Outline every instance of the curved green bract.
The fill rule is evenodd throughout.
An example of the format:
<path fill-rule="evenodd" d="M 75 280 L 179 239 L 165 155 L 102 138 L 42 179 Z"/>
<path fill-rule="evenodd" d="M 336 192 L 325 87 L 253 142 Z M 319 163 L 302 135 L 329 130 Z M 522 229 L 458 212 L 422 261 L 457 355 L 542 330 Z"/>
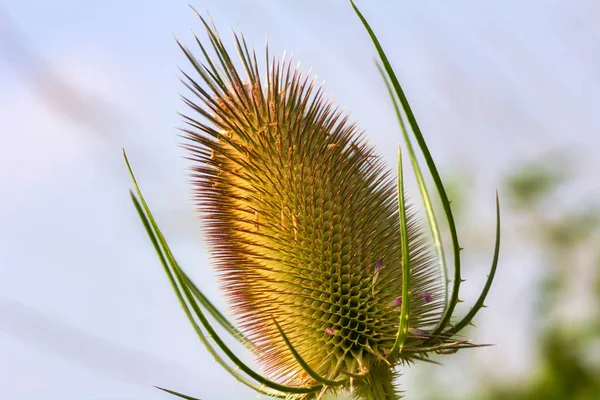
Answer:
<path fill-rule="evenodd" d="M 389 360 L 393 360 L 397 359 L 398 355 L 402 351 L 408 330 L 410 303 L 410 284 L 411 280 L 410 265 L 410 261 L 407 220 L 405 199 L 403 179 L 402 160 L 401 149 L 399 145 L 398 150 L 398 176 L 397 180 L 398 192 L 398 201 L 400 228 L 402 251 L 402 299 L 401 312 L 398 330 L 394 344 L 387 358 Z"/>
<path fill-rule="evenodd" d="M 393 105 L 409 154 L 409 155 L 423 202 L 431 232 L 434 244 L 440 265 L 440 276 L 443 282 L 443 303 L 445 307 L 448 302 L 448 288 L 447 267 L 445 255 L 438 223 L 429 193 L 419 164 L 410 139 L 399 107 L 392 88 L 383 68 L 378 61 L 376 65 L 385 83 Z"/>
<path fill-rule="evenodd" d="M 223 361 L 208 342 L 205 336 L 197 325 L 186 304 L 181 292 L 182 291 L 203 326 L 207 330 L 208 334 L 233 363 L 241 370 L 256 381 L 272 389 L 285 393 L 292 393 L 299 394 L 316 392 L 322 389 L 323 385 L 317 385 L 310 387 L 298 387 L 281 384 L 270 380 L 255 372 L 237 357 L 222 340 L 206 318 L 187 287 L 181 271 L 175 261 L 171 252 L 142 195 L 126 155 L 124 151 L 124 157 L 137 193 L 139 200 L 131 193 L 132 199 L 154 247 L 183 308 L 203 343 L 219 363 L 225 368 L 237 379 L 261 393 L 271 396 L 282 397 L 282 395 L 263 391 L 257 386 L 245 380 Z M 177 283 L 181 286 L 180 290 Z"/>
<path fill-rule="evenodd" d="M 200 399 L 180 393 L 175 391 L 160 387 L 156 386 L 155 387 L 155 388 L 178 397 L 188 400 L 200 400 Z"/>
<path fill-rule="evenodd" d="M 185 273 L 181 270 L 182 275 L 187 285 L 190 289 L 192 293 L 201 304 L 201 305 L 205 307 L 212 317 L 230 334 L 248 348 L 252 348 L 254 347 L 250 340 L 237 329 L 229 321 L 210 301 Z"/>
<path fill-rule="evenodd" d="M 338 386 L 342 385 L 345 381 L 337 381 L 328 379 L 323 377 L 313 370 L 304 360 L 297 351 L 289 340 L 289 339 L 275 319 L 273 319 L 276 326 L 284 341 L 290 350 L 292 354 L 301 367 L 306 371 L 308 375 L 317 381 L 325 385 L 330 386 Z"/>
<path fill-rule="evenodd" d="M 460 248 L 453 215 L 448 197 L 444 186 L 435 164 L 406 97 L 384 51 L 372 29 L 352 0 L 351 2 L 352 6 L 366 29 L 375 47 L 400 103 L 405 113 L 410 126 L 428 167 L 430 173 L 435 184 L 448 222 L 452 243 L 454 259 L 454 276 L 451 297 L 442 317 L 437 325 L 432 332 L 433 336 L 439 334 L 449 323 L 455 307 L 458 302 L 458 294 L 461 281 L 460 266 Z"/>
<path fill-rule="evenodd" d="M 235 365 L 252 378 L 264 385 L 272 389 L 287 393 L 294 393 L 299 394 L 316 392 L 322 389 L 322 385 L 316 385 L 309 387 L 300 387 L 284 385 L 268 379 L 257 373 L 240 360 L 222 340 L 214 330 L 194 300 L 192 295 L 188 288 L 183 283 L 183 279 L 179 271 L 175 269 L 175 273 L 179 281 L 186 296 L 197 316 L 208 333 L 208 334 Z"/>
<path fill-rule="evenodd" d="M 163 266 L 171 284 L 175 291 L 181 306 L 201 341 L 215 360 L 218 363 L 238 381 L 247 386 L 262 394 L 268 395 L 272 397 L 284 398 L 285 395 L 264 391 L 261 386 L 254 384 L 238 374 L 236 370 L 229 366 L 223 359 L 214 349 L 207 339 L 194 319 L 188 307 L 179 290 L 165 259 L 161 248 L 149 221 L 143 209 L 135 195 L 131 192 L 131 198 L 138 213 Z M 161 388 L 159 389 L 168 391 L 168 390 Z"/>
<path fill-rule="evenodd" d="M 500 208 L 498 194 L 496 192 L 496 235 L 494 252 L 491 269 L 481 294 L 474 305 L 466 316 L 452 328 L 445 332 L 447 335 L 454 335 L 461 331 L 464 327 L 470 323 L 476 314 L 484 305 L 485 299 L 489 291 L 494 278 L 499 258 L 500 240 L 501 231 L 500 220 Z"/>

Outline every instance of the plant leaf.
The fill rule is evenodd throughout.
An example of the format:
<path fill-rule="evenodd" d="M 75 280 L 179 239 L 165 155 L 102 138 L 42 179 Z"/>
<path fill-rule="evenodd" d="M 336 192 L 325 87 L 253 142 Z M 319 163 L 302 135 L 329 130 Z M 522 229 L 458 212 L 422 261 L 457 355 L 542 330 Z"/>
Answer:
<path fill-rule="evenodd" d="M 375 47 L 398 99 L 405 113 L 414 136 L 420 148 L 438 192 L 448 223 L 451 237 L 454 259 L 454 276 L 451 296 L 443 315 L 436 327 L 432 330 L 432 335 L 438 335 L 449 323 L 455 307 L 458 302 L 458 294 L 461 281 L 460 264 L 460 248 L 453 215 L 448 197 L 444 186 L 435 164 L 407 99 L 383 49 L 373 30 L 352 0 L 351 4 L 368 33 Z"/>
<path fill-rule="evenodd" d="M 400 110 L 392 88 L 383 68 L 378 61 L 376 65 L 385 83 L 394 107 L 397 118 L 399 122 L 412 165 L 422 198 L 434 244 L 440 265 L 440 275 L 443 282 L 443 304 L 446 306 L 448 302 L 448 288 L 447 265 L 438 223 L 428 190 L 420 167 L 409 136 Z"/>
<path fill-rule="evenodd" d="M 401 147 L 399 145 L 398 150 L 398 176 L 397 180 L 398 192 L 398 203 L 401 241 L 402 247 L 402 300 L 400 320 L 395 342 L 387 358 L 388 360 L 395 359 L 402 350 L 408 330 L 410 303 L 410 285 L 411 281 L 410 266 L 410 260 L 408 236 L 407 218 L 404 189 L 402 163 Z"/>
<path fill-rule="evenodd" d="M 296 350 L 285 334 L 281 327 L 273 317 L 273 320 L 276 326 L 284 341 L 290 350 L 296 360 L 307 373 L 311 377 L 317 381 L 322 383 L 328 386 L 337 386 L 342 385 L 345 381 L 337 381 L 328 379 L 321 376 L 308 365 Z"/>
<path fill-rule="evenodd" d="M 160 387 L 156 386 L 154 387 L 165 392 L 176 396 L 187 400 L 200 400 L 200 399 L 189 396 L 175 391 Z"/>
<path fill-rule="evenodd" d="M 490 271 L 483 289 L 476 302 L 469 312 L 465 317 L 446 332 L 449 335 L 454 335 L 461 331 L 466 325 L 470 323 L 478 311 L 483 307 L 485 299 L 489 291 L 494 278 L 499 258 L 500 240 L 501 231 L 500 220 L 500 208 L 498 194 L 496 192 L 496 235 L 494 253 Z"/>
<path fill-rule="evenodd" d="M 130 165 L 125 152 L 124 157 L 140 201 L 131 193 L 132 199 L 165 270 L 183 308 L 203 343 L 219 363 L 231 373 L 236 379 L 240 378 L 239 374 L 226 364 L 214 350 L 196 323 L 182 295 L 182 291 L 193 310 L 208 334 L 233 363 L 241 370 L 256 381 L 272 389 L 287 393 L 311 393 L 321 390 L 322 384 L 310 387 L 300 387 L 285 385 L 270 380 L 257 373 L 240 360 L 223 341 L 208 321 L 199 307 L 187 286 L 180 270 L 141 192 Z M 244 379 L 240 382 L 250 385 L 254 389 L 262 393 L 281 398 L 281 395 L 262 391 L 261 388 Z M 170 263 L 166 262 L 165 257 Z M 181 286 L 180 290 L 177 283 Z"/>
<path fill-rule="evenodd" d="M 137 211 L 150 239 L 169 278 L 171 284 L 185 313 L 201 341 L 215 360 L 218 363 L 238 381 L 260 393 L 274 397 L 283 398 L 286 396 L 265 391 L 259 386 L 249 381 L 242 376 L 234 369 L 227 364 L 223 359 L 214 349 L 195 321 L 190 311 L 175 282 L 167 264 L 158 240 L 145 213 L 139 201 L 132 192 L 130 192 L 132 200 Z"/>

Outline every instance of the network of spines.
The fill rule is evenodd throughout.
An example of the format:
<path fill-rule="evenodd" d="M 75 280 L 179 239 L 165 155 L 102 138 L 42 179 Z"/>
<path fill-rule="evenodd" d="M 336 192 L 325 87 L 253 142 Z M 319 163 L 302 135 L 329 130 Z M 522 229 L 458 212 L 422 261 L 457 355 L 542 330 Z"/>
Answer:
<path fill-rule="evenodd" d="M 185 102 L 205 120 L 186 116 L 185 145 L 191 154 L 195 192 L 212 258 L 224 290 L 243 331 L 251 340 L 259 361 L 272 377 L 288 384 L 313 384 L 313 380 L 300 368 L 272 322 L 276 319 L 296 349 L 315 371 L 328 378 L 347 377 L 344 373 L 367 374 L 365 379 L 354 382 L 369 385 L 369 372 L 392 369 L 384 360 L 393 344 L 398 327 L 401 286 L 401 254 L 396 185 L 391 173 L 354 125 L 326 99 L 321 88 L 315 89 L 313 79 L 300 73 L 290 62 L 266 58 L 266 73 L 261 75 L 255 53 L 249 51 L 243 38 L 236 36 L 236 45 L 246 77 L 242 78 L 213 27 L 205 24 L 218 61 L 214 62 L 198 40 L 205 62 L 197 61 L 188 50 L 183 48 L 201 78 L 203 86 L 184 72 L 188 89 L 201 100 L 201 106 L 186 98 Z M 427 241 L 419 235 L 418 221 L 412 213 L 408 217 L 411 267 L 411 331 L 406 343 L 407 348 L 423 339 L 419 333 L 439 320 L 442 305 L 440 299 L 441 282 Z M 400 358 L 409 359 L 408 355 L 401 353 Z"/>

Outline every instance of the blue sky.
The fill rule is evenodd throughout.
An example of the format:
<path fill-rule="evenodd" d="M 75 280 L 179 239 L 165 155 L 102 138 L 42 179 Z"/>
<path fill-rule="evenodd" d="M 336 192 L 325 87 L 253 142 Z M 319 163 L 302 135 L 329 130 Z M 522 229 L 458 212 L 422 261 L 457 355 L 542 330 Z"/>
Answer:
<path fill-rule="evenodd" d="M 247 398 L 254 395 L 233 381 L 210 360 L 184 319 L 139 224 L 126 191 L 130 186 L 120 151 L 126 148 L 143 188 L 179 258 L 204 289 L 223 309 L 190 200 L 186 167 L 177 132 L 184 106 L 177 95 L 183 91 L 177 67 L 190 70 L 172 35 L 194 48 L 191 30 L 202 36 L 201 24 L 185 2 L 102 1 L 98 2 L 5 0 L 0 6 L 0 154 L 0 274 L 0 397 L 8 399 L 111 399 L 166 398 L 151 385 L 162 385 L 207 399 Z M 596 50 L 600 31 L 593 16 L 599 11 L 593 1 L 570 3 L 541 1 L 471 2 L 357 2 L 375 28 L 395 66 L 436 158 L 455 173 L 465 173 L 468 193 L 481 199 L 474 215 L 485 222 L 481 227 L 483 246 L 492 247 L 494 190 L 500 185 L 500 176 L 522 160 L 560 150 L 574 155 L 581 170 L 597 171 L 600 119 L 600 57 Z M 200 12 L 209 11 L 226 43 L 231 43 L 230 27 L 239 28 L 261 54 L 267 34 L 271 53 L 291 52 L 305 71 L 311 66 L 335 102 L 345 108 L 390 163 L 394 162 L 399 133 L 382 83 L 373 62 L 374 50 L 347 1 L 210 1 L 194 4 Z M 540 272 L 524 249 L 513 243 L 514 251 L 508 252 L 489 306 L 499 311 L 481 322 L 476 338 L 499 345 L 460 357 L 442 371 L 451 390 L 459 391 L 472 372 L 465 361 L 487 357 L 506 364 L 509 378 L 529 369 L 527 320 L 533 310 L 524 306 L 528 287 Z M 564 201 L 599 195 L 593 172 L 583 173 Z M 484 266 L 468 270 L 474 286 L 466 286 L 466 297 L 474 296 L 486 273 L 488 259 L 480 260 L 474 252 L 471 260 Z M 67 90 L 48 85 L 48 73 L 67 84 Z M 33 65 L 22 50 L 32 51 L 40 62 Z M 410 386 L 411 371 L 401 385 Z M 506 320 L 515 328 L 506 332 Z"/>

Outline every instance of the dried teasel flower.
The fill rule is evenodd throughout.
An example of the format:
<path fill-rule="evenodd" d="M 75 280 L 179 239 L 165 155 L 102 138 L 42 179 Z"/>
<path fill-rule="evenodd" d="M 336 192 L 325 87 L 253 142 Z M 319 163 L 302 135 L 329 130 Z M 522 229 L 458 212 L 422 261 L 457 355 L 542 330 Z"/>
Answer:
<path fill-rule="evenodd" d="M 215 62 L 198 39 L 204 61 L 197 60 L 188 49 L 180 45 L 204 84 L 184 73 L 187 87 L 202 103 L 184 100 L 198 116 L 186 116 L 185 146 L 191 154 L 194 189 L 214 265 L 238 323 L 237 329 L 216 309 L 178 266 L 136 183 L 132 199 L 187 316 L 211 354 L 238 380 L 260 392 L 274 397 L 303 399 L 320 398 L 326 393 L 348 390 L 358 399 L 398 399 L 400 395 L 393 382 L 399 366 L 415 361 L 427 361 L 431 352 L 446 353 L 477 346 L 456 336 L 482 306 L 496 270 L 499 247 L 499 205 L 495 254 L 489 278 L 477 302 L 463 319 L 450 326 L 460 283 L 460 249 L 447 194 L 405 96 L 373 31 L 355 7 L 381 58 L 380 70 L 390 91 L 425 206 L 434 244 L 421 232 L 418 217 L 406 204 L 403 186 L 402 159 L 399 154 L 397 181 L 355 126 L 314 87 L 314 80 L 292 67 L 290 61 L 267 60 L 267 70 L 262 76 L 257 58 L 240 35 L 234 37 L 242 68 L 237 68 L 214 28 L 201 17 L 216 55 Z M 450 229 L 454 255 L 454 276 L 452 291 L 448 294 L 445 262 L 437 220 L 403 120 L 407 119 L 438 191 Z M 217 334 L 205 316 L 206 312 L 254 353 L 267 378 L 243 363 Z M 215 344 L 237 368 L 233 368 L 215 348 Z M 192 398 L 164 388 L 179 397 Z"/>

